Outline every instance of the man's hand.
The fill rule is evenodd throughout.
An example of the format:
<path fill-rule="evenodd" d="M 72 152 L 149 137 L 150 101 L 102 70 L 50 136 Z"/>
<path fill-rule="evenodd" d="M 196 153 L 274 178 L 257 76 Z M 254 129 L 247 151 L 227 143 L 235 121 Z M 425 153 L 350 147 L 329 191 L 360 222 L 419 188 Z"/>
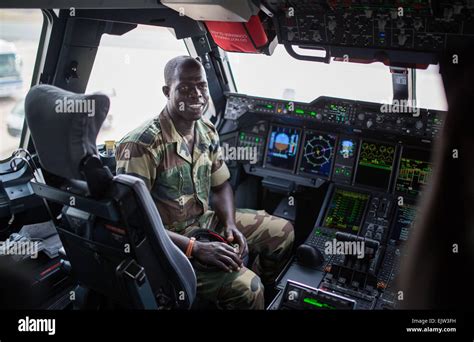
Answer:
<path fill-rule="evenodd" d="M 239 245 L 239 249 L 238 254 L 240 258 L 242 258 L 248 254 L 248 247 L 246 239 L 242 233 L 238 230 L 236 226 L 231 225 L 224 228 L 224 230 L 225 236 L 228 242 L 231 243 L 235 242 Z"/>
<path fill-rule="evenodd" d="M 221 186 L 212 187 L 213 194 L 212 201 L 212 206 L 220 222 L 223 226 L 226 239 L 229 243 L 237 243 L 239 247 L 238 253 L 241 258 L 248 255 L 248 248 L 246 239 L 243 235 L 237 228 L 235 222 L 235 216 L 234 197 L 231 185 L 227 181 L 220 185 Z"/>
<path fill-rule="evenodd" d="M 242 261 L 240 257 L 232 247 L 227 244 L 220 242 L 205 242 L 195 241 L 192 255 L 198 260 L 202 263 L 208 265 L 213 266 L 217 266 L 223 270 L 229 272 L 234 271 L 238 271 L 243 265 Z"/>

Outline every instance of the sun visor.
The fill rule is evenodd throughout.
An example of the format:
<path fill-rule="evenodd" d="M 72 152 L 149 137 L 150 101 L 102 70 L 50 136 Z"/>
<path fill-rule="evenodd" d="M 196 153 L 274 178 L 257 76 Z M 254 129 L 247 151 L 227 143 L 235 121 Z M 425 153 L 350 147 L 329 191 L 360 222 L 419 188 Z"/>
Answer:
<path fill-rule="evenodd" d="M 250 17 L 249 22 L 234 22 L 212 21 L 206 21 L 205 24 L 210 34 L 217 45 L 224 50 L 230 52 L 257 53 L 262 53 L 271 55 L 276 45 L 275 35 L 271 35 L 267 33 L 261 20 L 258 14 Z"/>
<path fill-rule="evenodd" d="M 252 0 L 161 0 L 161 3 L 166 6 L 173 9 L 183 15 L 187 16 L 197 21 L 220 21 L 243 22 L 247 22 L 252 15 L 258 13 L 260 7 Z"/>

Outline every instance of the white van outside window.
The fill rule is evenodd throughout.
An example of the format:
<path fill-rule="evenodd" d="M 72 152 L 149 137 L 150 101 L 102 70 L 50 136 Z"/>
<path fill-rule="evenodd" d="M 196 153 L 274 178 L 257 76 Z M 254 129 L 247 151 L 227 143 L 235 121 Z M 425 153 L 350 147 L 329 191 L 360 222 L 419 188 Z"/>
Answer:
<path fill-rule="evenodd" d="M 14 43 L 8 42 L 4 40 L 0 39 L 0 97 L 4 97 L 15 96 L 22 92 L 23 82 L 21 70 L 22 66 L 21 58 L 17 53 Z"/>

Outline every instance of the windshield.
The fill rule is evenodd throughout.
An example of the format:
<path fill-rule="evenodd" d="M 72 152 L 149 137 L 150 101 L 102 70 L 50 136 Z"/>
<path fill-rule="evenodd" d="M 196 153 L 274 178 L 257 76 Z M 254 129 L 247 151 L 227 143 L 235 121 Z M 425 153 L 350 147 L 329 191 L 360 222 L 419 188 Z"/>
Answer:
<path fill-rule="evenodd" d="M 24 117 L 25 113 L 24 106 L 24 102 L 25 102 L 24 98 L 18 102 L 17 103 L 12 110 L 12 115 L 19 117 Z"/>
<path fill-rule="evenodd" d="M 15 76 L 19 75 L 16 64 L 16 55 L 12 53 L 8 53 L 10 54 L 0 54 L 0 77 Z"/>
<path fill-rule="evenodd" d="M 44 17 L 41 10 L 35 9 L 22 10 L 18 9 L 0 9 L 0 161 L 10 157 L 13 151 L 17 149 L 20 145 L 21 134 L 24 126 L 24 98 L 30 87 L 33 75 Z"/>
<path fill-rule="evenodd" d="M 166 98 L 161 91 L 164 81 L 163 71 L 166 63 L 172 58 L 181 55 L 189 55 L 183 40 L 177 40 L 167 28 L 151 26 L 139 25 L 135 29 L 121 36 L 103 35 L 87 87 L 86 93 L 98 91 L 105 92 L 110 98 L 111 103 L 108 116 L 102 127 L 97 140 L 99 144 L 106 140 L 119 140 L 126 134 L 144 122 L 158 115 L 166 103 Z"/>
<path fill-rule="evenodd" d="M 282 45 L 278 45 L 272 56 L 256 54 L 227 53 L 238 91 L 245 94 L 257 96 L 306 102 L 310 102 L 320 96 L 325 96 L 380 103 L 391 103 L 393 98 L 392 77 L 389 68 L 381 63 L 364 64 L 332 61 L 328 64 L 297 60 L 289 55 Z M 433 66 L 425 70 L 417 70 L 417 103 L 419 107 L 443 110 L 448 110 L 438 66 Z"/>

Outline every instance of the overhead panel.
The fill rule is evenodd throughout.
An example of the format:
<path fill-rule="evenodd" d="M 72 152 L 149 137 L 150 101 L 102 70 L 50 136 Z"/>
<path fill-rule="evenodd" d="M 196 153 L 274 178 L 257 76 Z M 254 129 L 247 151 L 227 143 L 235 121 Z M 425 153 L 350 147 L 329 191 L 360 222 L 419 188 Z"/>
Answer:
<path fill-rule="evenodd" d="M 0 4 L 0 8 L 15 8 L 19 9 L 24 8 L 55 9 L 68 9 L 72 7 L 78 9 L 117 9 L 121 8 L 126 9 L 155 8 L 161 8 L 162 6 L 158 0 L 103 0 L 99 1 L 95 0 L 2 0 Z"/>

